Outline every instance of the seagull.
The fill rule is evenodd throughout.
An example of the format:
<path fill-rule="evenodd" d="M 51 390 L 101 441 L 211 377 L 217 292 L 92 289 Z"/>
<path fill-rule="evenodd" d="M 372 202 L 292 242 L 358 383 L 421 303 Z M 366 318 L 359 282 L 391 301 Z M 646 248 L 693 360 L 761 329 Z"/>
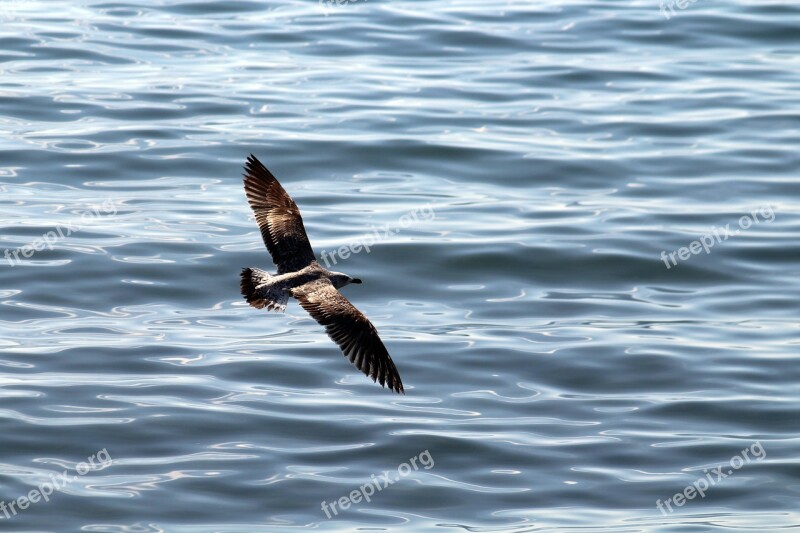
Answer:
<path fill-rule="evenodd" d="M 368 377 L 395 392 L 405 394 L 398 371 L 372 323 L 337 290 L 349 284 L 362 284 L 361 280 L 343 273 L 330 271 L 318 264 L 307 236 L 298 206 L 273 175 L 252 153 L 245 164 L 244 187 L 248 201 L 253 211 L 264 242 L 277 268 L 276 276 L 256 268 L 244 268 L 241 275 L 241 291 L 248 304 L 259 309 L 284 311 L 290 296 L 298 300 L 301 306 L 318 322 L 351 362 Z"/>

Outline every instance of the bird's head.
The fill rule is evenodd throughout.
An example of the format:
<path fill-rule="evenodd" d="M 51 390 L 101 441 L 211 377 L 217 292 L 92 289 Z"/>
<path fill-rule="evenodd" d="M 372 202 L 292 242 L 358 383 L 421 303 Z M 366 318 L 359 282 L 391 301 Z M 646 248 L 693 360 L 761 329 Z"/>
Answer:
<path fill-rule="evenodd" d="M 349 284 L 361 284 L 362 282 L 360 279 L 351 277 L 343 273 L 333 272 L 329 278 L 334 287 L 338 289 L 345 286 Z"/>

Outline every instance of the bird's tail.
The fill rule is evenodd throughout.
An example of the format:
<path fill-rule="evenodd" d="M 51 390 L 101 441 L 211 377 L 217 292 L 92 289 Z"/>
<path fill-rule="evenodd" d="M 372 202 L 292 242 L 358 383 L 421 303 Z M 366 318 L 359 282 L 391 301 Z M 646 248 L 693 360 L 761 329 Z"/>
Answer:
<path fill-rule="evenodd" d="M 288 294 L 277 284 L 270 284 L 271 275 L 263 270 L 252 268 L 244 268 L 241 274 L 241 291 L 248 304 L 259 309 L 266 307 L 270 310 L 281 310 L 285 309 L 288 298 Z"/>
<path fill-rule="evenodd" d="M 241 275 L 241 293 L 250 305 L 257 308 L 262 308 L 266 306 L 267 302 L 258 294 L 257 287 L 270 277 L 268 273 L 256 269 L 248 268 L 243 268 Z"/>

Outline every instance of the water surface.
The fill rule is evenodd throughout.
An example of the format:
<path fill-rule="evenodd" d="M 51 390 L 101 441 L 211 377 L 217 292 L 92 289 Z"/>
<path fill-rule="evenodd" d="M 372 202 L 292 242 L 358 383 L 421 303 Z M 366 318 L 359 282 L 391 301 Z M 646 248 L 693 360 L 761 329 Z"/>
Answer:
<path fill-rule="evenodd" d="M 176 532 L 371 531 L 759 531 L 800 529 L 797 413 L 800 408 L 798 297 L 800 267 L 798 6 L 793 2 L 699 0 L 665 19 L 656 1 L 573 1 L 375 0 L 323 7 L 314 1 L 0 1 L 0 234 L 7 254 L 0 267 L 0 501 L 13 502 L 65 470 L 75 478 L 44 500 L 0 518 L 2 531 Z M 335 265 L 365 283 L 342 290 L 376 324 L 401 373 L 408 394 L 392 396 L 351 367 L 316 323 L 293 301 L 284 316 L 248 308 L 239 295 L 239 271 L 245 266 L 272 267 L 243 194 L 240 169 L 248 153 L 259 155 L 299 203 L 315 251 L 328 253 L 385 227 L 398 230 Z M 434 462 L 328 518 L 321 504 L 333 502 L 426 451 Z M 669 514 L 656 506 L 757 443 L 764 453 Z M 681 261 L 679 250 L 727 225 L 739 233 Z M 111 463 L 78 476 L 79 463 L 105 449 Z M 21 253 L 51 231 L 51 242 L 26 258 Z M 431 213 L 402 228 L 402 216 Z"/>

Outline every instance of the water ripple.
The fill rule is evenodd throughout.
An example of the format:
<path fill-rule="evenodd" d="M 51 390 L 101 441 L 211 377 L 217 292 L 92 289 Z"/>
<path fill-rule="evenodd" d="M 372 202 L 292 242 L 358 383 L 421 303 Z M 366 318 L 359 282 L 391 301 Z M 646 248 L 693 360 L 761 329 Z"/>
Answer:
<path fill-rule="evenodd" d="M 462 0 L 340 2 L 219 0 L 0 1 L 0 189 L 3 286 L 0 290 L 0 423 L 3 427 L 0 502 L 12 502 L 66 470 L 75 480 L 8 519 L 18 531 L 169 532 L 351 531 L 356 530 L 575 531 L 798 530 L 796 433 L 800 211 L 797 207 L 798 129 L 797 6 L 780 1 L 694 2 L 665 19 L 657 2 Z M 240 299 L 238 274 L 243 266 L 271 267 L 240 185 L 240 164 L 251 151 L 266 161 L 300 205 L 315 252 L 329 252 L 379 232 L 370 250 L 339 260 L 335 267 L 365 280 L 345 294 L 374 321 L 404 378 L 407 396 L 391 396 L 349 366 L 318 325 L 293 303 L 283 315 L 259 313 Z M 655 507 L 758 441 L 767 453 L 666 515 Z M 433 461 L 327 519 L 323 508 L 428 451 Z M 670 266 L 663 257 L 769 206 L 775 215 Z M 105 468 L 78 475 L 80 462 L 104 448 L 113 459 Z M 403 228 L 404 215 L 431 214 Z"/>

